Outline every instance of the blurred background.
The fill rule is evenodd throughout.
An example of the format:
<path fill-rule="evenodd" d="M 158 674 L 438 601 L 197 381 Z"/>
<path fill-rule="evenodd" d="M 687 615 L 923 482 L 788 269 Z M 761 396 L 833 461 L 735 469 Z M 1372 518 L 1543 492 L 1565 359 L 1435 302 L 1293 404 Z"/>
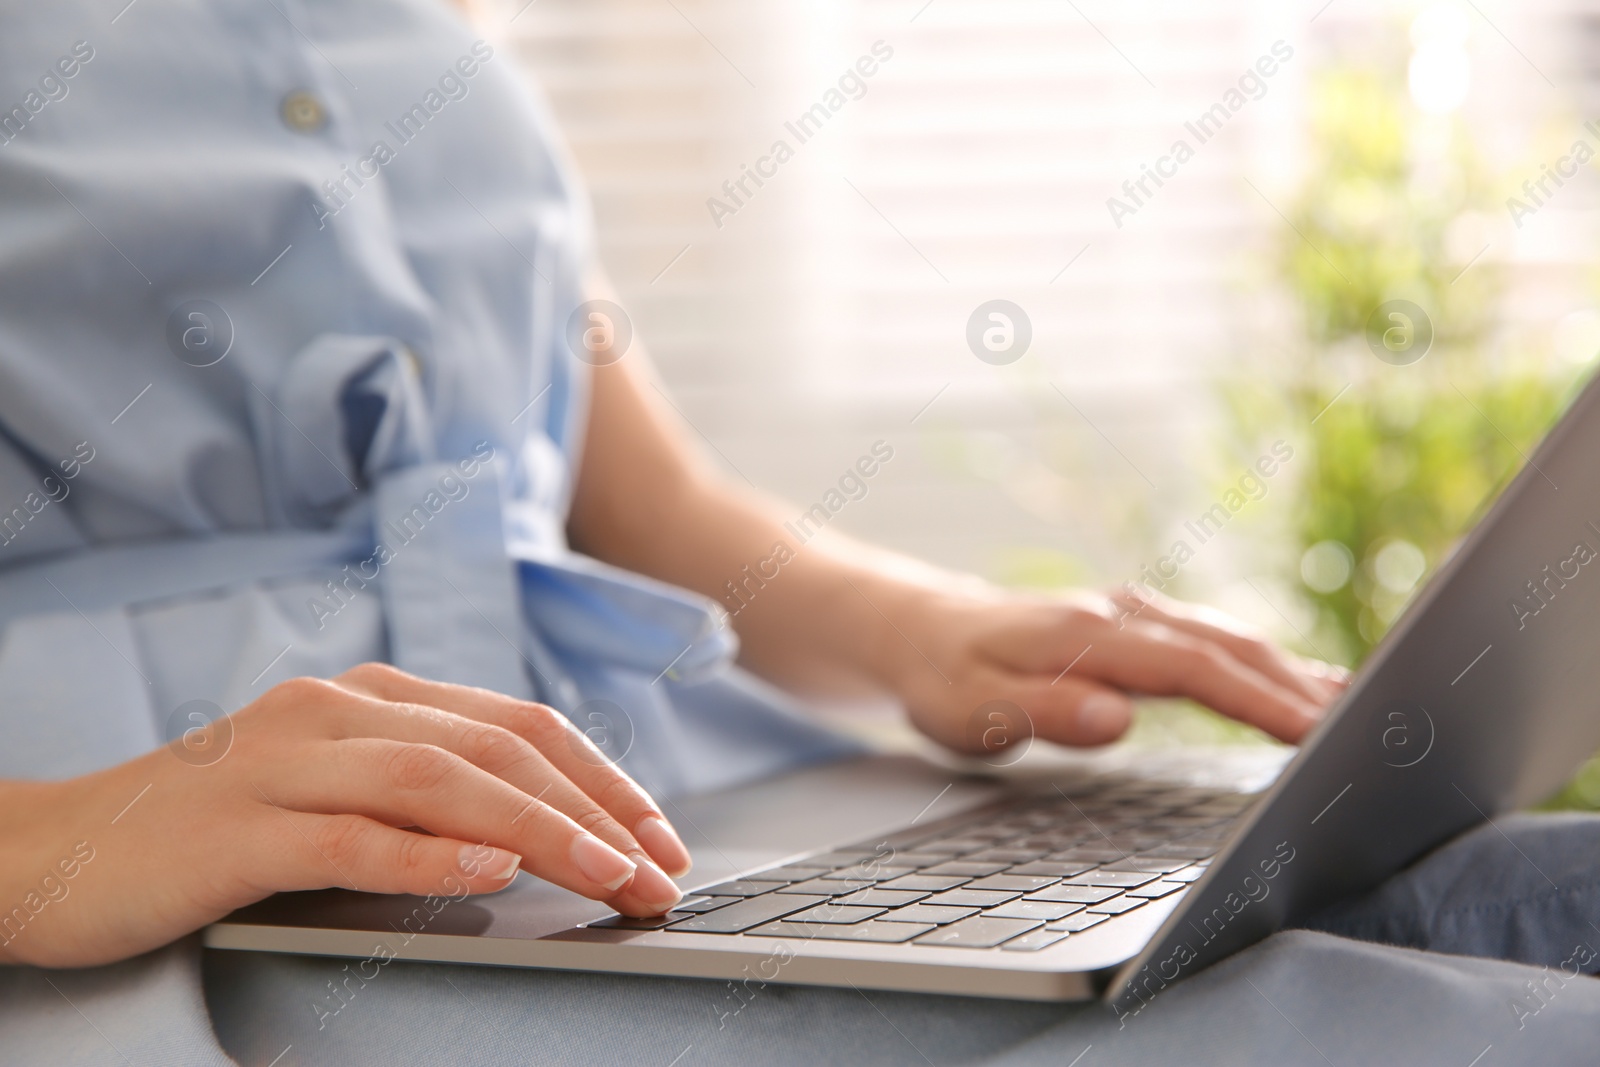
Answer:
<path fill-rule="evenodd" d="M 500 0 L 490 19 L 550 100 L 593 198 L 601 255 L 677 406 L 716 464 L 804 510 L 879 439 L 895 456 L 833 523 L 841 529 L 999 582 L 1042 587 L 1157 579 L 1166 592 L 1223 606 L 1306 653 L 1356 666 L 1555 416 L 1600 349 L 1599 196 L 1590 158 L 1600 145 L 1600 5 L 1583 0 L 1401 2 L 1209 0 L 1180 7 L 1134 0 Z M 1255 739 L 1194 709 L 1170 706 L 1140 723 L 1139 741 Z M 1008 300 L 1009 353 L 969 343 L 969 321 L 991 300 Z M 1600 806 L 1600 767 L 1590 767 L 1555 802 Z"/>

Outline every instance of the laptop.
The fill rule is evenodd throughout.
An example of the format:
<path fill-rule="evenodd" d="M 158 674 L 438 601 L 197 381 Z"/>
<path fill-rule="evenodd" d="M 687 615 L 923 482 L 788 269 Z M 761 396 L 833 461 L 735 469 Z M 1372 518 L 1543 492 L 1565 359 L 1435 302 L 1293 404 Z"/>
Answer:
<path fill-rule="evenodd" d="M 633 920 L 525 874 L 502 893 L 458 899 L 368 895 L 338 889 L 279 895 L 238 911 L 204 931 L 210 948 L 695 977 L 726 981 L 730 1013 L 765 983 L 796 983 L 1038 1000 L 1106 999 L 1120 1013 L 1137 1012 L 1168 986 L 1339 899 L 1367 890 L 1463 830 L 1551 795 L 1600 744 L 1600 383 L 1591 381 L 1476 527 L 1415 598 L 1308 740 L 1296 751 L 1268 747 L 1033 756 L 1001 773 L 975 775 L 906 755 L 884 755 L 810 768 L 722 793 L 665 803 L 696 859 L 691 891 L 671 915 Z"/>

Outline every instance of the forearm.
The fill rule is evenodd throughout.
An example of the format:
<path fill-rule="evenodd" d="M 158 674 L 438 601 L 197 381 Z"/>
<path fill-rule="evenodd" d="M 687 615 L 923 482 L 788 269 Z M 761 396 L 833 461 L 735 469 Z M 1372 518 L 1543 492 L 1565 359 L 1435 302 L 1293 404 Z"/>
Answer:
<path fill-rule="evenodd" d="M 59 817 L 59 800 L 50 784 L 15 780 L 0 781 L 0 810 L 10 816 L 0 833 L 0 964 L 20 963 L 29 958 L 17 942 L 46 904 L 64 892 L 52 863 L 57 852 L 72 862 L 70 833 L 52 834 L 50 829 Z M 43 818 L 22 816 L 29 813 L 43 813 Z M 78 872 L 75 864 L 62 871 Z"/>
<path fill-rule="evenodd" d="M 718 477 L 681 445 L 670 409 L 638 374 L 618 365 L 597 369 L 590 429 L 569 531 L 577 548 L 606 561 L 701 593 L 724 605 L 741 640 L 744 665 L 787 687 L 813 690 L 854 684 L 892 690 L 909 657 L 920 657 L 890 622 L 938 585 L 941 577 L 930 568 L 824 530 L 804 541 L 784 525 L 779 504 Z"/>
<path fill-rule="evenodd" d="M 821 534 L 803 543 L 780 523 L 776 505 L 726 485 L 701 483 L 664 514 L 659 536 L 644 540 L 650 559 L 638 561 L 643 571 L 714 598 L 723 606 L 742 642 L 742 662 L 753 670 L 793 689 L 822 689 L 859 684 L 892 689 L 906 649 L 896 648 L 889 617 L 900 613 L 921 588 L 873 562 L 874 553 L 842 537 Z"/>

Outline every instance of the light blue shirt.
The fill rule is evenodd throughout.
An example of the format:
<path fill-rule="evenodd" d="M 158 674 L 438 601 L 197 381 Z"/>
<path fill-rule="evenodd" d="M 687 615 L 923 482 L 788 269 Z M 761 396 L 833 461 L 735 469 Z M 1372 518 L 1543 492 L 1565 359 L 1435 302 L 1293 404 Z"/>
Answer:
<path fill-rule="evenodd" d="M 587 206 L 560 154 L 548 114 L 505 55 L 480 42 L 442 0 L 55 0 L 41 5 L 8 0 L 0 24 L 0 721 L 0 777 L 60 778 L 136 756 L 296 675 L 331 676 L 365 660 L 388 660 L 419 674 L 544 700 L 566 712 L 604 751 L 658 794 L 705 790 L 853 749 L 805 719 L 780 694 L 729 664 L 737 645 L 708 600 L 573 554 L 563 536 L 576 452 L 583 438 L 588 369 L 564 340 L 589 247 Z M 142 962 L 58 980 L 142 1062 L 225 1062 L 207 1024 L 192 941 Z M 7 1062 L 122 1062 L 94 1031 L 56 1023 L 9 997 L 0 1008 Z"/>
<path fill-rule="evenodd" d="M 68 776 L 127 759 L 179 734 L 210 707 L 231 712 L 291 675 L 332 675 L 366 659 L 385 659 L 428 677 L 494 688 L 556 705 L 651 789 L 670 794 L 711 788 L 851 750 L 730 662 L 737 645 L 709 600 L 573 554 L 563 533 L 587 402 L 587 370 L 566 339 L 590 245 L 587 205 L 563 158 L 547 112 L 506 55 L 476 38 L 441 0 L 140 0 L 130 5 L 66 0 L 9 8 L 0 41 L 0 636 L 0 775 Z"/>

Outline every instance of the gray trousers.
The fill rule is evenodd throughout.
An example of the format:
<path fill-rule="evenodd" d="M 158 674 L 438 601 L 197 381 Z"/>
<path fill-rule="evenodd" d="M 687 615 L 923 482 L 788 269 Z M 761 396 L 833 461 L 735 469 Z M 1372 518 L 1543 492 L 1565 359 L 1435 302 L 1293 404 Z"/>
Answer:
<path fill-rule="evenodd" d="M 37 1011 L 6 1013 L 5 1062 L 226 1063 L 220 1049 L 190 1031 L 207 1013 L 221 1048 L 239 1064 L 475 1064 L 635 1065 L 642 1067 L 767 1064 L 1048 1064 L 1054 1067 L 1099 1067 L 1106 1064 L 1439 1064 L 1454 1067 L 1595 1062 L 1600 1056 L 1600 983 L 1589 977 L 1600 967 L 1600 816 L 1520 815 L 1478 828 L 1427 857 L 1365 898 L 1350 901 L 1167 989 L 1144 1011 L 1124 1022 L 1097 1004 L 1058 1005 L 837 989 L 767 986 L 750 999 L 733 999 L 724 983 L 425 964 L 392 963 L 335 1017 L 316 1011 L 341 963 L 325 959 L 199 950 L 190 942 L 119 966 L 80 972 L 16 971 L 0 979 L 0 999 Z M 145 983 L 197 990 L 167 1020 L 139 1017 L 129 986 Z M 25 1053 L 56 1048 L 48 1062 Z"/>

